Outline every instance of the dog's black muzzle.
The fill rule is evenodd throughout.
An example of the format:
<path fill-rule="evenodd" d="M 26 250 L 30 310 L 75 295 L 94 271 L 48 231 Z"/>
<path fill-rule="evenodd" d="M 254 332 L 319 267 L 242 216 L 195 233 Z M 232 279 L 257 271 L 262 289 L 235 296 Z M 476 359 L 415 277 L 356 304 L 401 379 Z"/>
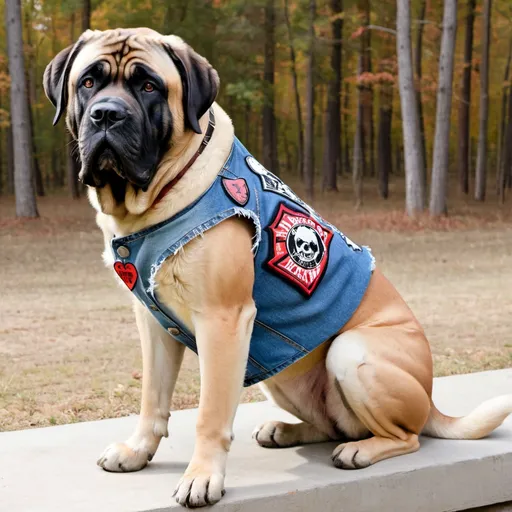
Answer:
<path fill-rule="evenodd" d="M 90 110 L 89 115 L 91 122 L 97 129 L 106 131 L 118 128 L 129 118 L 130 114 L 128 106 L 122 99 L 118 98 L 106 97 L 93 104 Z"/>
<path fill-rule="evenodd" d="M 125 100 L 118 97 L 105 96 L 93 103 L 88 109 L 85 128 L 80 138 L 80 146 L 83 165 L 79 178 L 86 184 L 95 187 L 101 187 L 111 180 L 114 174 L 139 186 L 144 186 L 148 181 L 148 177 L 143 169 L 137 169 L 141 159 L 141 134 L 143 130 L 143 121 L 142 116 L 132 112 Z"/>

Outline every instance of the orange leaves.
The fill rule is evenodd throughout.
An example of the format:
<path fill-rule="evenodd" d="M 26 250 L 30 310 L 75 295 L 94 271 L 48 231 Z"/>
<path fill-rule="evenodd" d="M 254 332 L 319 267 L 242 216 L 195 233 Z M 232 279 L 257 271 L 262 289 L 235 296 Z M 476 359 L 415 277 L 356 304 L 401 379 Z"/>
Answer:
<path fill-rule="evenodd" d="M 360 37 L 364 34 L 365 30 L 365 28 L 364 26 L 360 26 L 360 27 L 350 35 L 351 39 L 355 39 Z"/>
<path fill-rule="evenodd" d="M 391 85 L 395 84 L 396 79 L 394 75 L 388 72 L 380 72 L 376 73 L 368 72 L 364 72 L 357 76 L 350 76 L 345 79 L 346 82 L 355 84 L 366 87 L 376 85 Z"/>
<path fill-rule="evenodd" d="M 338 20 L 342 20 L 342 22 L 345 18 L 345 14 L 344 12 L 340 12 L 340 13 L 335 14 L 328 17 L 327 20 L 330 23 L 332 23 Z"/>
<path fill-rule="evenodd" d="M 7 73 L 0 71 L 0 92 L 4 92 L 9 89 L 10 85 L 10 77 Z"/>
<path fill-rule="evenodd" d="M 0 129 L 8 128 L 10 125 L 10 118 L 9 113 L 7 110 L 3 109 L 0 108 Z"/>

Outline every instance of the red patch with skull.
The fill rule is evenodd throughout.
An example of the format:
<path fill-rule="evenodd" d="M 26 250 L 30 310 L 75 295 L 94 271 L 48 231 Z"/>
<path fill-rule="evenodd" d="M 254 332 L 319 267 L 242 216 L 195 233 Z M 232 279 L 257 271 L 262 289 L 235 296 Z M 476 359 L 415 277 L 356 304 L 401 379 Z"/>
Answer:
<path fill-rule="evenodd" d="M 320 282 L 327 268 L 329 247 L 333 236 L 332 232 L 307 214 L 293 210 L 281 203 L 277 214 L 269 229 L 272 233 L 271 256 L 267 264 L 271 269 L 296 287 L 308 297 L 312 295 Z"/>

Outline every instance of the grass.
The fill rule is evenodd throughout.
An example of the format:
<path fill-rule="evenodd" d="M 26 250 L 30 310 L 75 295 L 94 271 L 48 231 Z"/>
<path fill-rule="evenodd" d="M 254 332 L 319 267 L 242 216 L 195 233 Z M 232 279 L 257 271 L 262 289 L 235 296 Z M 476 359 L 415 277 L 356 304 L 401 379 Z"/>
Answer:
<path fill-rule="evenodd" d="M 75 202 L 62 196 L 40 199 L 41 220 L 15 221 L 13 201 L 2 198 L 0 205 L 0 284 L 0 430 L 11 430 L 122 416 L 138 412 L 140 398 L 141 360 L 137 334 L 128 294 L 116 284 L 101 261 L 102 235 L 95 225 L 93 212 L 85 200 Z M 372 187 L 365 190 L 366 204 L 360 212 L 352 209 L 349 181 L 343 183 L 343 193 L 318 196 L 317 208 L 356 241 L 371 246 L 379 265 L 403 295 L 424 326 L 431 342 L 437 376 L 508 367 L 512 365 L 512 246 L 511 207 L 498 208 L 492 197 L 486 205 L 455 199 L 449 218 L 433 221 L 426 216 L 411 222 L 402 214 L 401 191 L 397 185 L 391 188 L 392 199 L 386 202 L 377 199 Z M 199 380 L 195 355 L 187 353 L 173 403 L 173 409 L 193 407 L 198 403 Z M 261 396 L 255 387 L 244 391 L 243 401 L 259 400 Z"/>

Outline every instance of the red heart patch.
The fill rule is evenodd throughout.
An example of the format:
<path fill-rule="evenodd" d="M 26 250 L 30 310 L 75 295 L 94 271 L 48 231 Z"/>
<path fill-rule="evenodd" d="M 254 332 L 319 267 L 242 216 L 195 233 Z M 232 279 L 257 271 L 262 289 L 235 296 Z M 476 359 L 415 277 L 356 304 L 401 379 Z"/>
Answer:
<path fill-rule="evenodd" d="M 241 178 L 237 179 L 233 179 L 223 178 L 222 183 L 227 194 L 237 203 L 242 206 L 246 205 L 249 199 L 249 190 L 245 179 Z"/>
<path fill-rule="evenodd" d="M 125 264 L 117 260 L 114 265 L 114 270 L 130 290 L 132 291 L 135 286 L 138 277 L 138 273 L 136 267 L 131 263 Z"/>

